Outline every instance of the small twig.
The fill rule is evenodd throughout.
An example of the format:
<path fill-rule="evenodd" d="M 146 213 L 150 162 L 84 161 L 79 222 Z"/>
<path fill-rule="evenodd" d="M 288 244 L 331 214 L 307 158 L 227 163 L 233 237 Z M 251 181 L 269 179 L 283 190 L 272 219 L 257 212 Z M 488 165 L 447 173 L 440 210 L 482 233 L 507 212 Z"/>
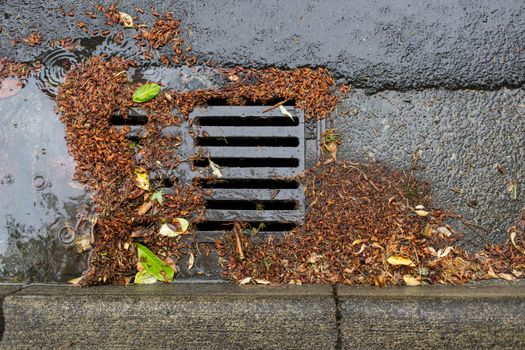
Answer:
<path fill-rule="evenodd" d="M 476 230 L 480 230 L 484 232 L 488 232 L 487 230 L 480 226 L 468 221 L 464 220 L 460 220 L 460 222 L 469 228 L 473 229 L 473 232 L 479 237 L 487 244 L 489 244 L 491 243 Z"/>
<path fill-rule="evenodd" d="M 287 101 L 288 103 L 288 99 L 283 101 L 282 101 L 262 111 L 262 113 L 265 113 L 270 111 L 286 103 Z"/>
<path fill-rule="evenodd" d="M 237 228 L 234 228 L 234 233 L 236 241 L 236 246 L 239 256 L 240 259 L 243 260 L 244 260 L 245 257 L 243 253 L 242 248 L 241 241 L 237 231 L 238 231 Z"/>

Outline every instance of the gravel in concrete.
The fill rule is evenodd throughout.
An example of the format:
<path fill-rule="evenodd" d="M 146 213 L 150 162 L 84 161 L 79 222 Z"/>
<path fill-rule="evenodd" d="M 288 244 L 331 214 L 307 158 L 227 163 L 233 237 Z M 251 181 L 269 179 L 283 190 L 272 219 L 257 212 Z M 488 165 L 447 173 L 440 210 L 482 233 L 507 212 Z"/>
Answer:
<path fill-rule="evenodd" d="M 398 349 L 402 348 L 417 349 L 521 349 L 525 347 L 525 288 L 521 286 L 510 286 L 504 287 L 500 286 L 494 287 L 480 287 L 473 289 L 462 287 L 419 287 L 393 288 L 381 289 L 340 287 L 338 290 L 341 321 L 342 344 L 344 349 Z"/>
<path fill-rule="evenodd" d="M 326 349 L 334 347 L 337 336 L 335 314 L 335 303 L 330 286 L 291 288 L 247 288 L 219 285 L 184 285 L 179 286 L 129 287 L 111 287 L 82 289 L 66 287 L 32 286 L 15 295 L 9 297 L 4 301 L 5 331 L 1 345 L 2 349 L 36 348 L 60 348 L 111 349 L 115 348 L 218 349 L 301 349 L 307 348 Z"/>
<path fill-rule="evenodd" d="M 518 220 L 521 208 L 525 206 L 525 94 L 522 89 L 502 89 L 498 91 L 478 91 L 468 90 L 454 91 L 435 89 L 405 92 L 386 91 L 368 96 L 364 90 L 357 89 L 350 92 L 347 98 L 338 108 L 331 125 L 341 132 L 343 142 L 339 149 L 340 157 L 357 160 L 376 160 L 394 168 L 409 169 L 412 165 L 413 156 L 419 149 L 421 158 L 417 163 L 419 169 L 415 173 L 417 177 L 432 184 L 434 205 L 463 215 L 467 224 L 472 223 L 480 227 L 466 226 L 456 221 L 454 225 L 461 232 L 465 233 L 462 243 L 471 250 L 480 249 L 486 242 L 502 242 L 508 239 L 507 229 Z M 498 163 L 506 170 L 504 176 L 496 169 Z M 509 187 L 516 186 L 516 199 Z"/>

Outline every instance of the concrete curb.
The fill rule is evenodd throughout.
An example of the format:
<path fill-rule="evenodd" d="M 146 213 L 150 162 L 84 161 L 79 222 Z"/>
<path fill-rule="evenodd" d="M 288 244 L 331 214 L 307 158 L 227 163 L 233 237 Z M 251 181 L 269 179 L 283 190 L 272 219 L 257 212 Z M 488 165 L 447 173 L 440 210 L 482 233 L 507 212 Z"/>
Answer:
<path fill-rule="evenodd" d="M 465 287 L 373 288 L 317 286 L 292 286 L 262 287 L 207 284 L 186 284 L 174 286 L 155 285 L 151 286 L 79 288 L 37 285 L 0 288 L 0 294 L 5 296 L 3 303 L 5 329 L 0 345 L 1 349 L 46 348 L 159 348 L 196 349 L 307 349 L 442 348 L 481 348 L 516 349 L 525 347 L 525 284 Z"/>

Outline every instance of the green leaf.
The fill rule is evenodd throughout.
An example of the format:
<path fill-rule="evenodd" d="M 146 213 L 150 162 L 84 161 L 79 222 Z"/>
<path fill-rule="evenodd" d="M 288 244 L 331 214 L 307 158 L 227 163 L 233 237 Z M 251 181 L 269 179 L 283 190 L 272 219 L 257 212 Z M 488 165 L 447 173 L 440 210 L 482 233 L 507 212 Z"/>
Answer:
<path fill-rule="evenodd" d="M 144 270 L 137 272 L 137 273 L 134 280 L 136 284 L 152 284 L 157 282 L 157 278 L 149 273 L 148 271 Z"/>
<path fill-rule="evenodd" d="M 152 252 L 146 247 L 136 242 L 138 253 L 138 257 L 139 261 L 147 272 L 158 280 L 165 282 L 172 282 L 175 271 L 169 266 L 160 259 Z"/>
<path fill-rule="evenodd" d="M 153 193 L 150 198 L 151 201 L 157 200 L 157 201 L 162 207 L 163 203 L 163 193 L 162 189 Z"/>
<path fill-rule="evenodd" d="M 150 83 L 142 86 L 137 89 L 134 93 L 132 97 L 133 101 L 136 102 L 141 103 L 149 101 L 158 95 L 160 91 L 160 87 L 158 84 L 154 83 Z"/>

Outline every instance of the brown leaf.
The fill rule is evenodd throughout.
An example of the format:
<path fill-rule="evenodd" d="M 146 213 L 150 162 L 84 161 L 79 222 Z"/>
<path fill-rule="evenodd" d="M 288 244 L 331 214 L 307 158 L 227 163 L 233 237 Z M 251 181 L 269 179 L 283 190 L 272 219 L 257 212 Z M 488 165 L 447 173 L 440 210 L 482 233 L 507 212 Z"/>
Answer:
<path fill-rule="evenodd" d="M 138 208 L 137 213 L 139 216 L 143 216 L 144 215 L 152 208 L 153 204 L 152 202 L 148 200 L 148 201 L 145 202 Z"/>

